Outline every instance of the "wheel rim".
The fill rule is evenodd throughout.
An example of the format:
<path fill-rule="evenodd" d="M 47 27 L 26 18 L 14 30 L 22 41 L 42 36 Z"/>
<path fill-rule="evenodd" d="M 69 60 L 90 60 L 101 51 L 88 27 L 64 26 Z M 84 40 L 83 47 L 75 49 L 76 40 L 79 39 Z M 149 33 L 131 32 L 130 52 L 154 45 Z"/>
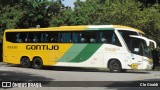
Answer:
<path fill-rule="evenodd" d="M 34 61 L 34 67 L 36 68 L 40 68 L 42 64 L 42 62 L 38 59 Z"/>
<path fill-rule="evenodd" d="M 114 63 L 113 65 L 113 69 L 116 70 L 118 70 L 119 66 L 117 63 Z"/>
<path fill-rule="evenodd" d="M 118 62 L 114 61 L 111 63 L 111 68 L 116 71 L 119 69 L 119 65 Z"/>
<path fill-rule="evenodd" d="M 28 65 L 28 61 L 26 60 L 24 60 L 23 65 L 26 66 Z"/>
<path fill-rule="evenodd" d="M 30 64 L 28 59 L 26 58 L 22 60 L 21 63 L 23 67 L 29 67 Z"/>
<path fill-rule="evenodd" d="M 41 65 L 40 61 L 36 60 L 34 63 L 35 67 L 39 67 Z"/>

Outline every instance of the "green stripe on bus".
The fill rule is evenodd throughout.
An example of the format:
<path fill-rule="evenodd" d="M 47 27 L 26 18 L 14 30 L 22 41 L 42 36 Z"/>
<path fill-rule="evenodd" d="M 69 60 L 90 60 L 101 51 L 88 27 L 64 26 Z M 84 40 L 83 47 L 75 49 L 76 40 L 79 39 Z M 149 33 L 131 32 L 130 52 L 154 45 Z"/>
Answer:
<path fill-rule="evenodd" d="M 76 62 L 77 63 L 82 62 L 88 60 L 99 48 L 103 45 L 101 44 L 89 44 L 79 53 L 80 54 L 73 59 L 74 60 L 68 61 L 71 62 Z"/>
<path fill-rule="evenodd" d="M 84 30 L 116 30 L 113 28 L 87 28 Z"/>
<path fill-rule="evenodd" d="M 77 58 L 75 57 L 79 55 L 79 51 L 80 52 L 88 45 L 86 44 L 73 44 L 70 49 L 66 52 L 64 56 L 62 56 L 59 60 L 58 58 L 57 62 L 68 62 L 74 59 L 75 58 Z"/>

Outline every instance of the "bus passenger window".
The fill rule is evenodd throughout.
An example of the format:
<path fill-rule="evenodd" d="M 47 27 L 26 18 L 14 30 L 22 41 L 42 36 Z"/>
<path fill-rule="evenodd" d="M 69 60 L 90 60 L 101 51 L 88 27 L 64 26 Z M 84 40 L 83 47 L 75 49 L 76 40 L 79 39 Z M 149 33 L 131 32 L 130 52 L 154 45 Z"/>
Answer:
<path fill-rule="evenodd" d="M 90 43 L 96 43 L 97 36 L 95 32 L 89 32 Z"/>
<path fill-rule="evenodd" d="M 21 34 L 19 32 L 16 36 L 16 42 L 21 43 L 22 41 L 21 37 L 20 39 Z"/>
<path fill-rule="evenodd" d="M 116 41 L 115 38 L 115 34 L 113 32 L 112 37 L 111 43 L 113 43 L 113 45 Z"/>
<path fill-rule="evenodd" d="M 13 32 L 6 32 L 6 41 L 14 43 L 17 43 L 18 39 L 17 41 L 17 33 Z"/>
<path fill-rule="evenodd" d="M 62 41 L 61 42 L 67 43 L 71 42 L 71 34 L 69 33 L 62 33 Z"/>
<path fill-rule="evenodd" d="M 63 40 L 61 39 L 62 37 L 61 33 L 58 33 L 58 42 L 61 42 Z"/>
<path fill-rule="evenodd" d="M 102 31 L 100 35 L 101 39 L 101 42 L 115 45 L 120 46 L 121 46 L 120 42 L 118 38 L 113 30 L 108 30 L 106 31 Z M 103 34 L 102 35 L 102 33 L 103 33 Z"/>
<path fill-rule="evenodd" d="M 50 36 L 52 37 L 50 38 L 51 42 L 55 42 L 54 43 L 58 42 L 58 33 L 52 33 Z"/>
<path fill-rule="evenodd" d="M 49 42 L 48 37 L 49 36 L 46 32 L 44 35 L 44 42 Z"/>
<path fill-rule="evenodd" d="M 78 33 L 72 33 L 72 39 L 73 43 L 78 43 L 78 39 L 79 35 Z"/>
<path fill-rule="evenodd" d="M 25 42 L 30 42 L 30 38 L 28 32 L 26 35 Z"/>
<path fill-rule="evenodd" d="M 115 33 L 113 33 L 112 38 L 112 44 L 119 46 L 121 46 L 120 41 L 119 42 L 118 38 Z"/>
<path fill-rule="evenodd" d="M 44 43 L 49 42 L 48 37 L 49 35 L 46 33 L 41 33 L 41 39 L 40 37 L 41 42 L 46 42 Z"/>
<path fill-rule="evenodd" d="M 87 31 L 80 34 L 81 39 L 80 37 L 80 42 L 85 43 L 95 43 L 99 42 L 100 38 L 100 36 L 98 32 L 92 31 Z"/>
<path fill-rule="evenodd" d="M 37 34 L 34 34 L 33 38 L 33 42 L 37 43 L 38 42 L 39 42 Z"/>
<path fill-rule="evenodd" d="M 86 43 L 87 42 L 86 37 L 87 36 L 83 33 L 78 34 L 80 35 L 80 42 L 82 43 Z"/>
<path fill-rule="evenodd" d="M 105 34 L 104 36 L 104 32 L 100 32 L 99 36 L 100 34 L 99 38 L 100 36 L 100 42 L 103 43 L 107 43 L 107 40 Z"/>
<path fill-rule="evenodd" d="M 41 42 L 42 42 L 46 41 L 44 39 L 44 33 L 41 33 L 41 39 L 40 37 Z"/>

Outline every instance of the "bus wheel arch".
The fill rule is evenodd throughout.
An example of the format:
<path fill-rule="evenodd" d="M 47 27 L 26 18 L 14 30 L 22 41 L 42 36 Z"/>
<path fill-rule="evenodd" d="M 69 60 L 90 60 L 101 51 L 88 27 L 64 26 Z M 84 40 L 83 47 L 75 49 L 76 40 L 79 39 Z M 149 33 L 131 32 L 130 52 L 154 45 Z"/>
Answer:
<path fill-rule="evenodd" d="M 110 59 L 108 62 L 108 65 L 107 65 L 111 72 L 113 72 L 117 73 L 122 72 L 122 66 L 121 62 L 117 59 L 113 58 L 114 59 Z"/>
<path fill-rule="evenodd" d="M 29 57 L 25 56 L 21 57 L 20 61 L 20 65 L 24 68 L 29 68 L 31 66 L 31 62 Z"/>
<path fill-rule="evenodd" d="M 32 67 L 35 69 L 41 69 L 43 66 L 43 62 L 41 57 L 37 56 L 35 56 L 32 60 Z"/>

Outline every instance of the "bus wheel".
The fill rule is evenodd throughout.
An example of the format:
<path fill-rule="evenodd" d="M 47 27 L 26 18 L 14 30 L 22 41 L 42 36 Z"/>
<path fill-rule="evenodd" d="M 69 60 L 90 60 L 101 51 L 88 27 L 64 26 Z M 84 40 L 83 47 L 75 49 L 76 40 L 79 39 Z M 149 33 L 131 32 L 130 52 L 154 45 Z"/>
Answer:
<path fill-rule="evenodd" d="M 43 63 L 41 58 L 36 57 L 36 58 L 33 59 L 33 63 L 31 64 L 33 64 L 33 68 L 37 69 L 41 69 L 43 67 Z"/>
<path fill-rule="evenodd" d="M 28 57 L 24 57 L 22 58 L 20 63 L 23 68 L 29 68 L 31 65 L 30 59 Z"/>
<path fill-rule="evenodd" d="M 118 60 L 111 60 L 108 65 L 109 65 L 109 68 L 111 72 L 116 72 L 117 73 L 122 71 L 121 64 Z"/>

